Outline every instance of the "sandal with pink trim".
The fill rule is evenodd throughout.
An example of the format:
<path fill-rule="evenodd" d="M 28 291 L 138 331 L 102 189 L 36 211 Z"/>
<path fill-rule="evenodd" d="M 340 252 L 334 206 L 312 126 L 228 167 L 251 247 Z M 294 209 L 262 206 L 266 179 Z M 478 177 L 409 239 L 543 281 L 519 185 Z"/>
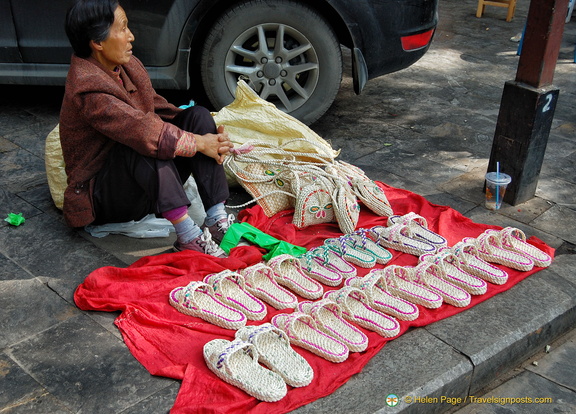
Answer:
<path fill-rule="evenodd" d="M 299 311 L 308 314 L 313 317 L 317 324 L 319 329 L 343 343 L 348 347 L 350 352 L 361 352 L 367 349 L 368 343 L 368 337 L 361 331 L 342 317 L 342 311 L 339 305 L 329 299 L 322 299 L 314 302 L 304 301 L 299 303 L 298 307 Z"/>
<path fill-rule="evenodd" d="M 387 286 L 391 294 L 410 302 L 431 309 L 435 309 L 441 306 L 443 302 L 443 298 L 435 291 L 413 281 L 413 277 L 414 268 L 405 266 L 392 265 L 382 269 L 376 269 L 371 272 L 379 274 L 384 274 Z"/>
<path fill-rule="evenodd" d="M 410 226 L 400 223 L 388 227 L 382 226 L 374 226 L 370 231 L 376 242 L 385 247 L 393 249 L 402 252 L 418 256 L 429 253 L 436 253 L 437 247 L 417 237 L 413 230 Z"/>
<path fill-rule="evenodd" d="M 188 315 L 200 318 L 215 325 L 228 329 L 236 330 L 246 325 L 247 319 L 245 314 L 221 302 L 215 295 L 213 288 L 209 285 L 200 281 L 193 281 L 184 287 L 178 287 L 172 290 L 169 295 L 169 301 L 172 306 L 180 312 Z"/>
<path fill-rule="evenodd" d="M 419 315 L 419 310 L 416 305 L 392 294 L 388 286 L 384 272 L 380 270 L 372 270 L 364 277 L 359 277 L 351 278 L 346 281 L 346 286 L 353 286 L 365 291 L 372 302 L 372 306 L 377 310 L 395 317 L 400 320 L 410 321 L 416 319 Z"/>
<path fill-rule="evenodd" d="M 469 243 L 474 243 L 477 247 L 479 256 L 484 260 L 493 263 L 500 264 L 521 271 L 530 271 L 534 266 L 534 261 L 528 257 L 511 250 L 504 248 L 500 238 L 496 232 L 492 231 L 486 231 L 476 238 L 477 239 L 467 237 L 463 239 L 464 242 Z"/>
<path fill-rule="evenodd" d="M 344 361 L 348 358 L 349 350 L 347 346 L 333 337 L 318 329 L 317 324 L 311 316 L 301 312 L 297 311 L 290 314 L 281 313 L 274 316 L 271 321 L 272 324 L 286 333 L 291 343 L 301 347 L 327 360 L 335 363 L 339 363 Z"/>
<path fill-rule="evenodd" d="M 444 271 L 446 280 L 453 284 L 462 288 L 473 295 L 480 295 L 486 293 L 487 289 L 487 282 L 467 272 L 463 269 L 459 260 L 449 249 L 444 249 L 435 254 L 420 256 L 420 261 L 427 261 L 439 265 L 442 269 Z"/>
<path fill-rule="evenodd" d="M 493 284 L 502 285 L 508 280 L 508 276 L 507 272 L 499 268 L 480 258 L 476 244 L 462 241 L 454 245 L 450 250 L 459 259 L 461 268 L 472 275 L 479 277 Z M 439 251 L 442 251 L 448 248 L 444 248 Z"/>
<path fill-rule="evenodd" d="M 345 319 L 364 328 L 375 332 L 384 337 L 389 338 L 397 336 L 400 330 L 400 326 L 397 320 L 393 317 L 385 314 L 373 308 L 370 300 L 366 293 L 356 287 L 350 286 L 346 286 L 338 290 L 326 292 L 324 297 L 332 300 L 341 306 L 343 315 Z"/>
<path fill-rule="evenodd" d="M 298 298 L 290 291 L 282 287 L 275 281 L 273 269 L 263 263 L 258 263 L 238 271 L 244 276 L 246 283 L 246 290 L 255 296 L 277 309 L 285 309 L 290 308 L 294 309 L 298 303 Z"/>
<path fill-rule="evenodd" d="M 402 216 L 397 215 L 393 215 L 388 218 L 388 227 L 400 223 L 408 226 L 412 229 L 415 236 L 428 243 L 434 246 L 438 249 L 447 246 L 447 240 L 440 235 L 430 230 L 429 231 L 427 220 L 423 217 L 413 212 L 411 212 Z"/>
<path fill-rule="evenodd" d="M 315 280 L 307 276 L 303 271 L 299 261 L 297 258 L 288 254 L 281 254 L 268 261 L 268 266 L 272 268 L 274 273 L 274 277 L 277 283 L 286 287 L 306 299 L 316 299 L 321 297 L 323 293 L 323 288 L 321 284 Z"/>
<path fill-rule="evenodd" d="M 526 242 L 526 236 L 524 232 L 518 228 L 506 227 L 499 232 L 499 237 L 503 247 L 510 250 L 528 257 L 534 262 L 535 266 L 542 267 L 547 267 L 552 263 L 552 258 L 546 253 L 534 246 Z"/>
<path fill-rule="evenodd" d="M 229 270 L 225 270 L 215 274 L 209 274 L 204 278 L 204 282 L 212 286 L 216 296 L 224 303 L 240 311 L 246 315 L 249 320 L 263 320 L 267 313 L 267 309 L 264 303 L 246 290 L 245 281 L 244 277 L 239 273 Z"/>
<path fill-rule="evenodd" d="M 443 300 L 447 303 L 457 307 L 464 307 L 469 305 L 471 300 L 471 295 L 465 290 L 447 281 L 446 274 L 440 266 L 430 262 L 422 261 L 414 269 L 414 281 L 423 285 L 435 291 L 442 296 Z"/>

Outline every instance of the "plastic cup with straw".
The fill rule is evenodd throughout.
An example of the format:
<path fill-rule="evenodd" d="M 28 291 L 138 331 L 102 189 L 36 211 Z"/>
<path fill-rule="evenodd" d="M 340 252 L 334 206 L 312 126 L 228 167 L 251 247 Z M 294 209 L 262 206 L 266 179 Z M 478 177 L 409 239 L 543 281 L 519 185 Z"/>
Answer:
<path fill-rule="evenodd" d="M 500 163 L 496 162 L 496 172 L 490 172 L 486 174 L 486 199 L 485 204 L 487 209 L 494 210 L 500 209 L 507 185 L 511 182 L 511 178 L 509 175 L 500 172 Z"/>

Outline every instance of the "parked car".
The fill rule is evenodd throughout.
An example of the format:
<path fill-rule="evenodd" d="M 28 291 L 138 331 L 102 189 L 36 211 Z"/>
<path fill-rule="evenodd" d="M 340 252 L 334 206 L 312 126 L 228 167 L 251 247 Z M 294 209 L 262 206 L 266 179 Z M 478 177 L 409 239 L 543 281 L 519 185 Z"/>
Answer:
<path fill-rule="evenodd" d="M 343 65 L 341 47 L 349 47 L 355 92 L 359 94 L 368 80 L 408 67 L 422 57 L 429 47 L 437 22 L 438 0 L 168 0 L 159 1 L 138 0 L 121 0 L 120 4 L 126 11 L 131 29 L 135 36 L 134 53 L 147 66 L 155 88 L 163 89 L 195 90 L 201 84 L 215 111 L 232 102 L 238 79 L 244 79 L 262 97 L 275 104 L 281 109 L 308 124 L 314 122 L 331 106 L 340 86 Z M 64 85 L 72 50 L 64 32 L 64 15 L 73 0 L 0 0 L 0 84 Z"/>

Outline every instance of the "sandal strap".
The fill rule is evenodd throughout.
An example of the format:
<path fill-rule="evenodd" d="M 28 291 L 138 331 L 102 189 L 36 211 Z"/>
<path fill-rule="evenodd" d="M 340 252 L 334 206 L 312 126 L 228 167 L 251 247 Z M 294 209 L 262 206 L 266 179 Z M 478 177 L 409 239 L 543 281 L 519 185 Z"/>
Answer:
<path fill-rule="evenodd" d="M 183 288 L 183 294 L 182 303 L 185 307 L 190 308 L 197 309 L 201 308 L 197 304 L 194 297 L 194 293 L 197 291 L 208 294 L 211 296 L 215 295 L 213 288 L 208 284 L 204 282 L 200 281 L 192 281 Z"/>
<path fill-rule="evenodd" d="M 261 325 L 255 329 L 251 331 L 247 338 L 247 341 L 255 345 L 258 341 L 258 337 L 266 333 L 270 332 L 276 335 L 284 341 L 289 345 L 289 339 L 286 333 L 282 330 L 269 323 L 266 323 Z"/>
<path fill-rule="evenodd" d="M 214 274 L 208 276 L 206 283 L 210 284 L 213 288 L 215 293 L 223 290 L 223 282 L 228 280 L 237 285 L 243 290 L 245 289 L 245 285 L 246 283 L 244 277 L 240 273 L 231 271 L 227 269 L 221 272 Z"/>
<path fill-rule="evenodd" d="M 328 298 L 326 298 L 313 302 L 311 306 L 308 310 L 307 313 L 313 317 L 317 321 L 321 320 L 319 316 L 319 312 L 323 309 L 325 309 L 335 314 L 340 318 L 342 317 L 342 310 L 338 303 Z"/>
<path fill-rule="evenodd" d="M 257 349 L 253 344 L 240 340 L 233 340 L 220 354 L 216 362 L 216 367 L 220 369 L 224 368 L 229 375 L 234 375 L 230 369 L 229 360 L 236 352 L 242 351 L 248 354 L 252 357 L 253 361 L 258 361 L 259 355 Z"/>

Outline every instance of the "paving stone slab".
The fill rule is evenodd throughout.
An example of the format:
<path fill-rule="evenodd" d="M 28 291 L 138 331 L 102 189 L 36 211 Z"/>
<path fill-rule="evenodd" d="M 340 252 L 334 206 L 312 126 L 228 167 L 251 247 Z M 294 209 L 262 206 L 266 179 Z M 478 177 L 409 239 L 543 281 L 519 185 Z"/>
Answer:
<path fill-rule="evenodd" d="M 0 349 L 4 348 L 30 337 L 57 324 L 80 314 L 79 310 L 65 301 L 36 278 L 21 280 L 0 280 L 0 297 L 2 305 L 0 309 L 0 330 L 2 334 L 0 338 Z"/>
<path fill-rule="evenodd" d="M 173 380 L 151 376 L 126 348 L 125 344 L 86 316 L 81 315 L 63 322 L 9 348 L 8 353 L 10 357 L 52 395 L 73 412 L 100 413 L 118 413 L 172 384 Z"/>
<path fill-rule="evenodd" d="M 561 277 L 555 274 L 552 267 L 534 274 L 509 290 L 495 296 L 463 312 L 428 326 L 426 330 L 469 357 L 474 365 L 474 373 L 470 392 L 474 394 L 491 382 L 495 376 L 511 369 L 571 328 L 576 314 L 576 286 L 566 284 Z"/>
<path fill-rule="evenodd" d="M 328 397 L 320 399 L 294 411 L 296 413 L 329 413 L 333 412 L 352 413 L 373 413 L 377 412 L 396 413 L 400 412 L 413 413 L 421 413 L 442 412 L 442 405 L 438 404 L 419 405 L 406 403 L 405 397 L 439 397 L 443 395 L 458 396 L 465 396 L 469 385 L 472 369 L 470 361 L 445 343 L 420 328 L 408 332 L 386 344 L 382 350 L 367 364 L 361 373 L 354 376 L 345 384 Z M 394 407 L 387 406 L 386 399 L 389 394 L 394 394 L 400 397 L 400 403 Z"/>
<path fill-rule="evenodd" d="M 533 373 L 527 371 L 521 373 L 518 377 L 503 384 L 490 392 L 480 396 L 475 394 L 474 402 L 459 410 L 457 414 L 513 414 L 572 413 L 576 412 L 576 393 Z M 552 398 L 552 403 L 536 399 Z"/>
<path fill-rule="evenodd" d="M 554 205 L 530 224 L 535 228 L 554 235 L 573 244 L 576 244 L 576 233 L 574 230 L 572 223 L 576 223 L 576 211 L 571 208 L 559 205 Z"/>

